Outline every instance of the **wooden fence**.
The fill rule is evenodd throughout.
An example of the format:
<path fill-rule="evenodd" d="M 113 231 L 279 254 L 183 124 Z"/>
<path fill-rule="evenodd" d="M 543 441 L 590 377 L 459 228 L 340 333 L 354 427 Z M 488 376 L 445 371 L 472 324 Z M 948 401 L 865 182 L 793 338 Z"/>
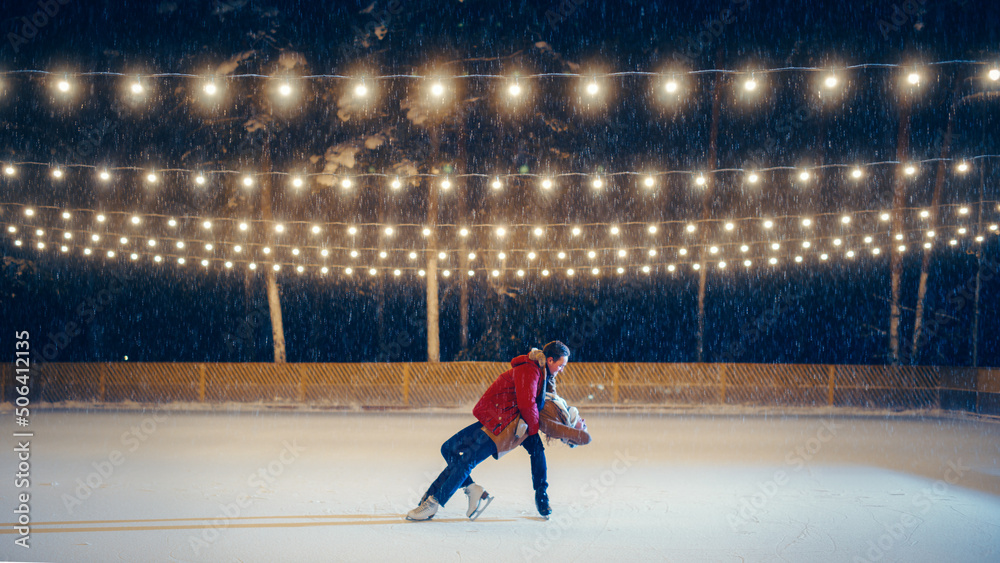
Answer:
<path fill-rule="evenodd" d="M 99 402 L 262 402 L 352 408 L 452 407 L 472 404 L 509 364 L 489 362 L 450 362 L 442 363 L 52 363 L 43 365 L 32 374 L 34 399 L 51 402 L 70 401 Z M 572 363 L 558 377 L 558 392 L 573 404 L 607 406 L 689 405 L 731 404 L 789 406 L 851 406 L 871 408 L 944 408 L 1000 415 L 1000 370 L 937 367 L 824 365 L 665 363 Z M 8 364 L 1 367 L 4 400 L 12 400 L 15 368 Z"/>

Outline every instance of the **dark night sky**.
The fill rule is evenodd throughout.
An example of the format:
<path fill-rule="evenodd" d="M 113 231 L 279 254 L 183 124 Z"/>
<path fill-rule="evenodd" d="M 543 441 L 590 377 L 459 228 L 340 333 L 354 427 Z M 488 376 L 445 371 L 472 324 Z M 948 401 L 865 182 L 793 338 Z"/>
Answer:
<path fill-rule="evenodd" d="M 200 73 L 242 52 L 254 52 L 236 72 L 271 75 L 285 52 L 302 53 L 310 74 L 347 74 L 362 66 L 380 75 L 422 73 L 434 62 L 457 74 L 524 72 L 648 71 L 840 66 L 867 63 L 903 64 L 943 61 L 1000 61 L 1000 4 L 985 1 L 935 0 L 904 2 L 596 2 L 411 2 L 300 2 L 192 1 L 108 2 L 1 1 L 0 73 L 19 70 Z M 516 117 L 502 113 L 491 100 L 497 81 L 466 79 L 462 120 L 450 114 L 440 129 L 440 155 L 433 163 L 429 129 L 410 122 L 399 101 L 415 94 L 415 80 L 380 81 L 380 109 L 365 118 L 340 119 L 336 81 L 315 82 L 298 109 L 275 117 L 270 155 L 276 171 L 300 167 L 319 173 L 328 149 L 382 134 L 384 146 L 358 152 L 356 172 L 382 172 L 407 159 L 426 174 L 435 166 L 482 173 L 633 171 L 654 163 L 661 169 L 702 170 L 708 161 L 714 73 L 691 76 L 689 97 L 667 109 L 649 94 L 649 77 L 616 77 L 607 107 L 594 115 L 571 103 L 566 78 L 536 79 L 531 109 Z M 9 350 L 13 328 L 61 344 L 57 361 L 265 361 L 273 357 L 262 275 L 213 268 L 208 271 L 18 249 L 4 232 L 1 314 L 6 328 L 1 340 Z M 246 133 L 245 121 L 260 114 L 269 81 L 245 78 L 231 85 L 232 101 L 213 114 L 186 100 L 191 80 L 160 77 L 148 104 L 138 109 L 122 102 L 121 77 L 82 77 L 82 94 L 68 107 L 51 102 L 45 75 L 18 73 L 0 77 L 0 161 L 220 170 L 253 167 L 261 162 L 262 136 Z M 470 283 L 469 350 L 459 348 L 459 283 L 442 280 L 441 359 L 500 360 L 557 337 L 568 342 L 577 361 L 695 361 L 698 273 L 659 270 L 651 275 L 512 280 L 502 293 L 481 274 Z M 829 363 L 886 363 L 890 291 L 889 257 L 709 272 L 706 296 L 706 361 Z M 749 105 L 727 96 L 721 103 L 717 168 L 895 161 L 902 96 L 898 69 L 870 68 L 845 75 L 846 97 L 826 106 L 815 101 L 814 73 L 792 71 L 765 75 L 762 99 Z M 279 274 L 289 361 L 419 361 L 426 360 L 425 293 L 420 279 Z M 524 185 L 497 201 L 480 178 L 462 185 L 465 201 L 442 200 L 441 223 L 538 222 L 685 221 L 702 215 L 702 196 L 685 176 L 669 177 L 651 202 L 622 180 L 596 198 L 579 179 L 567 181 L 559 195 L 545 200 Z M 980 260 L 971 241 L 934 251 L 926 307 L 934 323 L 915 360 L 922 364 L 970 365 L 974 283 L 980 262 L 979 365 L 1000 365 L 997 236 L 984 242 Z M 252 208 L 254 199 L 232 186 L 200 194 L 173 176 L 154 194 L 132 178 L 104 188 L 82 171 L 57 186 L 42 167 L 27 167 L 15 182 L 0 175 L 0 203 L 220 217 Z M 709 213 L 716 219 L 879 210 L 892 205 L 893 169 L 874 167 L 862 190 L 833 171 L 805 190 L 776 175 L 749 191 L 738 174 L 718 174 Z M 293 221 L 421 223 L 426 216 L 425 184 L 393 200 L 373 180 L 350 197 L 316 184 L 299 200 L 275 189 L 275 215 Z M 933 67 L 911 107 L 909 155 L 916 160 L 937 157 L 952 99 L 984 91 L 983 66 L 962 62 Z M 952 153 L 959 156 L 997 155 L 998 97 L 970 98 L 955 115 Z M 965 180 L 948 173 L 941 198 L 946 205 L 998 200 L 996 159 L 981 159 Z M 911 340 L 921 255 L 912 251 L 903 258 L 901 342 Z M 906 207 L 927 206 L 931 200 L 935 168 L 927 164 L 906 192 Z M 33 32 L 24 23 L 46 7 L 52 12 Z M 5 207 L 0 223 L 12 225 L 20 208 Z M 62 337 L 68 322 L 82 326 L 80 335 Z M 997 222 L 996 204 L 984 208 L 986 220 Z M 737 77 L 725 74 L 722 87 L 730 93 Z M 380 40 L 371 33 L 381 23 L 386 33 Z"/>

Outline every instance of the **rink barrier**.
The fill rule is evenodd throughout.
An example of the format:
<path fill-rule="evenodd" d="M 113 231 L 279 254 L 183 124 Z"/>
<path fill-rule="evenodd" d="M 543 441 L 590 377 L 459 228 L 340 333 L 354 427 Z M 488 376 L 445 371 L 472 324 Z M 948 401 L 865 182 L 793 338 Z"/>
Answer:
<path fill-rule="evenodd" d="M 98 402 L 259 402 L 375 408 L 451 407 L 473 404 L 499 373 L 510 367 L 504 362 L 377 363 L 47 363 L 34 376 L 36 398 L 51 402 L 71 401 Z M 1000 370 L 918 366 L 668 363 L 573 363 L 559 375 L 558 392 L 573 404 L 615 405 L 711 405 L 715 404 L 860 407 L 867 408 L 941 408 L 1000 414 Z M 7 364 L 2 367 L 4 400 L 12 400 L 14 366 Z"/>

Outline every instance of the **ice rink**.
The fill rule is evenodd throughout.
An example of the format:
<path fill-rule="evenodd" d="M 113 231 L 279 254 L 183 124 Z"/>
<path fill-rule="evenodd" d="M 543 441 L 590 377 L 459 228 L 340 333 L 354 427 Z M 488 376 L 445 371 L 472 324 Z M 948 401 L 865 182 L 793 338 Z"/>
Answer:
<path fill-rule="evenodd" d="M 1000 423 L 958 418 L 814 411 L 796 414 L 730 413 L 584 413 L 595 441 L 574 450 L 554 441 L 547 448 L 553 519 L 542 521 L 535 512 L 527 454 L 522 449 L 479 465 L 472 476 L 497 498 L 477 522 L 464 519 L 465 497 L 460 491 L 430 522 L 406 522 L 403 517 L 444 465 L 438 449 L 443 441 L 473 419 L 465 413 L 279 412 L 242 407 L 238 410 L 194 411 L 102 411 L 34 410 L 30 419 L 30 488 L 15 489 L 17 427 L 10 423 L 0 463 L 4 474 L 0 488 L 4 513 L 0 558 L 7 561 L 679 561 L 1000 561 Z M 30 550 L 16 546 L 16 493 L 29 493 Z M 8 404 L 3 417 L 14 419 Z"/>

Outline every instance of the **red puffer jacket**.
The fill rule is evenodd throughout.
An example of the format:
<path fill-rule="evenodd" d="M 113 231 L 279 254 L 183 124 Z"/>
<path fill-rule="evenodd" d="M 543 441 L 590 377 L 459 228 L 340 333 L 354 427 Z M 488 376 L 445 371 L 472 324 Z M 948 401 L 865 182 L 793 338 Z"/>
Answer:
<path fill-rule="evenodd" d="M 536 398 L 545 370 L 527 355 L 522 355 L 514 358 L 511 362 L 512 368 L 501 374 L 487 390 L 473 409 L 473 413 L 487 431 L 496 436 L 519 414 L 528 427 L 528 435 L 536 434 L 539 429 L 539 415 Z"/>

